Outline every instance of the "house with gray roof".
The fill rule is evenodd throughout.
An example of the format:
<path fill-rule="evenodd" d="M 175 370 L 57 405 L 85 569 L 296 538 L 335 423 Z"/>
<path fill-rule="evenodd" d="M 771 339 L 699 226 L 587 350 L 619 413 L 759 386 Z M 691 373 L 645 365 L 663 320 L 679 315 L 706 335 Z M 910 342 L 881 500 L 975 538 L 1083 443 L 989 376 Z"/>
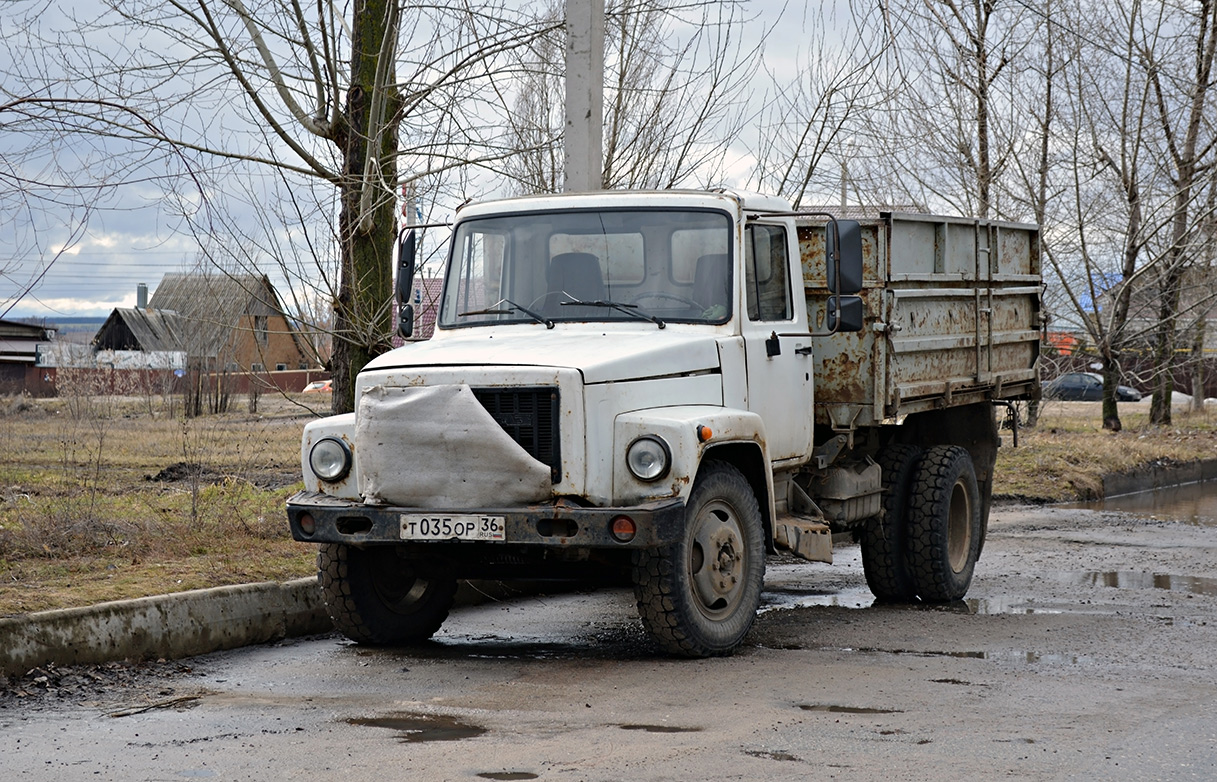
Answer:
<path fill-rule="evenodd" d="M 266 275 L 237 275 L 168 273 L 164 276 L 146 306 L 115 308 L 92 342 L 95 350 L 163 352 L 184 352 L 192 367 L 232 373 L 308 369 L 311 363 L 303 339 L 286 315 L 275 291 Z"/>

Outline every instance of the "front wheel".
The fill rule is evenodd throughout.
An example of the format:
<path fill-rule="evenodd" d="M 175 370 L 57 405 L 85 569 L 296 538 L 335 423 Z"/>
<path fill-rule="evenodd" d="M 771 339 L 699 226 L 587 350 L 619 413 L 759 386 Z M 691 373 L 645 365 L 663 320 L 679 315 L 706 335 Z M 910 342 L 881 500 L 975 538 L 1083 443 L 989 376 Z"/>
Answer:
<path fill-rule="evenodd" d="M 701 657 L 729 654 L 739 646 L 754 621 L 764 580 L 765 554 L 761 517 L 758 502 L 748 482 L 736 468 L 724 462 L 710 461 L 703 465 L 688 501 L 684 534 L 676 544 L 635 553 L 633 573 L 638 610 L 646 628 L 666 651 L 680 656 Z"/>
<path fill-rule="evenodd" d="M 355 642 L 374 645 L 402 645 L 425 640 L 435 633 L 446 618 L 454 600 L 456 588 L 455 578 L 440 572 L 423 574 L 415 563 L 400 557 L 392 546 L 361 548 L 340 544 L 321 544 L 318 553 L 318 576 L 327 610 L 339 631 Z"/>
<path fill-rule="evenodd" d="M 941 445 L 927 450 L 916 471 L 910 490 L 909 525 L 907 546 L 909 569 L 918 595 L 927 602 L 947 602 L 962 599 L 970 586 L 982 538 L 981 504 L 975 471 L 969 452 L 964 447 Z"/>

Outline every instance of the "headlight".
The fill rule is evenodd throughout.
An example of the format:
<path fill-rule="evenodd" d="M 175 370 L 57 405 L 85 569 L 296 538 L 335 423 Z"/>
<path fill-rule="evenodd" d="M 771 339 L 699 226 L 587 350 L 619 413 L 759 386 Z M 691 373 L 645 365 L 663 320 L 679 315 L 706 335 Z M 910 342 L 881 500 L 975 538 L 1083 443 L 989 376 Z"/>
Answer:
<path fill-rule="evenodd" d="M 645 435 L 633 441 L 627 449 L 626 458 L 627 465 L 631 473 L 640 480 L 648 482 L 658 480 L 667 474 L 671 460 L 669 447 L 661 438 L 651 435 Z"/>
<path fill-rule="evenodd" d="M 309 464 L 314 474 L 323 480 L 330 482 L 336 482 L 342 480 L 349 473 L 352 462 L 351 452 L 346 443 L 338 439 L 328 437 L 320 440 L 314 444 L 309 454 Z"/>

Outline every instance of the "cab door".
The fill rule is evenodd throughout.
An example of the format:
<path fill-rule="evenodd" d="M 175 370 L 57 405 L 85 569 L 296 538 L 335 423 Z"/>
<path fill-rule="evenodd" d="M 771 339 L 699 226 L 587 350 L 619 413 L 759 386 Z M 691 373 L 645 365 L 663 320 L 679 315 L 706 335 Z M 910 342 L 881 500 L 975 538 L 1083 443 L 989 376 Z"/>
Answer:
<path fill-rule="evenodd" d="M 786 226 L 781 224 L 750 223 L 744 233 L 744 314 L 742 329 L 745 346 L 748 387 L 748 408 L 761 416 L 765 424 L 770 461 L 805 458 L 811 449 L 813 410 L 812 360 L 810 353 L 810 336 L 794 308 L 804 304 L 800 267 L 788 257 L 790 244 Z"/>

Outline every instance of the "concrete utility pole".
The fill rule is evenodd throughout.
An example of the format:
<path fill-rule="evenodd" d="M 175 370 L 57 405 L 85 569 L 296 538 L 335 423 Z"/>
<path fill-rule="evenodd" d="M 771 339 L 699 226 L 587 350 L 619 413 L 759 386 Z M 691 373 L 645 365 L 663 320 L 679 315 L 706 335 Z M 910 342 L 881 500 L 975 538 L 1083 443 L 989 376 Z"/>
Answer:
<path fill-rule="evenodd" d="M 564 190 L 568 192 L 599 190 L 603 187 L 602 176 L 603 160 L 602 145 L 605 0 L 566 0 L 566 83 L 564 164 L 565 168 Z"/>

